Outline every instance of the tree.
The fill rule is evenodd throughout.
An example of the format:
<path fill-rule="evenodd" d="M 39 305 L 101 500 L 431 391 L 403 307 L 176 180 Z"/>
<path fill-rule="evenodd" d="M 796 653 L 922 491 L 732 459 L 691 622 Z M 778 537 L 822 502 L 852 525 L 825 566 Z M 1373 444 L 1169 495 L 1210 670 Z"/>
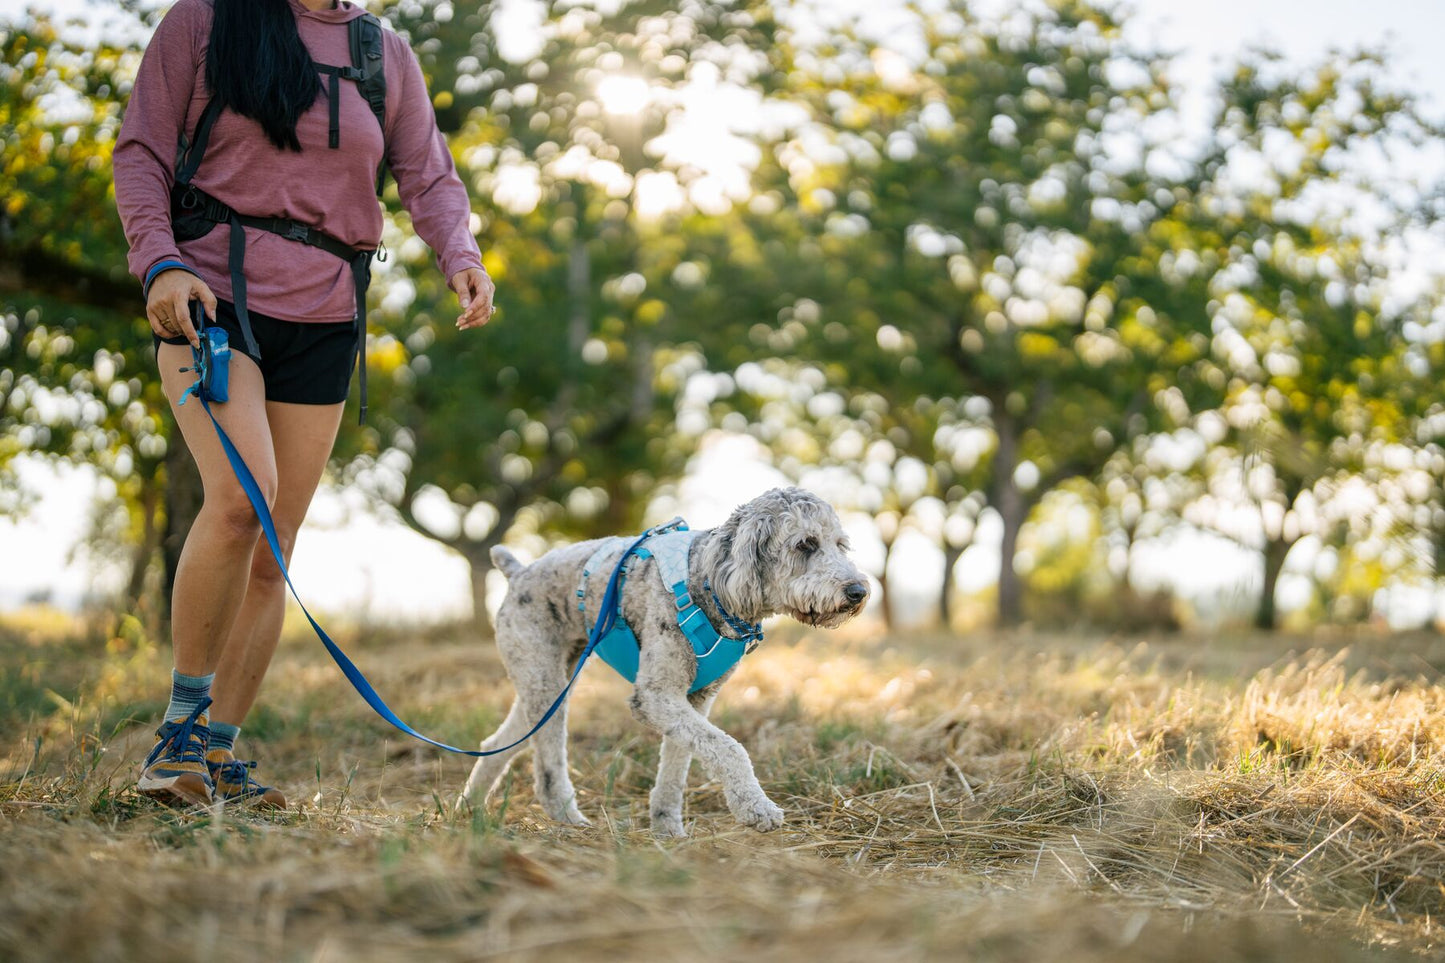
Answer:
<path fill-rule="evenodd" d="M 125 244 L 110 196 L 109 158 L 138 51 L 126 45 L 81 46 L 44 15 L 0 28 L 0 90 L 0 303 L 0 473 L 20 454 L 57 458 L 92 467 L 115 488 L 122 535 L 130 553 L 122 611 L 134 611 L 140 603 L 146 574 L 175 515 L 167 510 L 167 480 L 176 452 L 158 381 L 144 376 L 152 365 L 150 338 L 137 285 L 124 272 Z"/>
<path fill-rule="evenodd" d="M 1224 87 L 1211 141 L 1190 181 L 1197 200 L 1175 212 L 1181 227 L 1198 240 L 1207 277 L 1214 344 L 1193 375 L 1223 391 L 1220 407 L 1227 449 L 1214 453 L 1215 487 L 1243 485 L 1234 496 L 1254 505 L 1254 532 L 1233 534 L 1260 547 L 1263 585 L 1254 623 L 1264 630 L 1277 626 L 1276 587 L 1292 548 L 1306 535 L 1321 531 L 1323 486 L 1337 486 L 1348 475 L 1363 470 L 1370 445 L 1402 441 L 1433 392 L 1412 371 L 1411 355 L 1418 350 L 1403 333 L 1408 315 L 1428 312 L 1432 299 L 1412 298 L 1397 304 L 1385 237 L 1430 215 L 1417 191 L 1400 191 L 1387 175 L 1360 162 L 1360 154 L 1391 151 L 1432 135 L 1411 101 L 1381 84 L 1381 61 L 1373 55 L 1333 58 L 1300 78 L 1269 56 L 1242 63 Z"/>
<path fill-rule="evenodd" d="M 460 336 L 444 322 L 444 291 L 416 265 L 424 256 L 415 245 L 401 245 L 397 255 L 405 271 L 391 291 L 407 286 L 415 293 L 392 304 L 385 274 L 378 320 L 390 330 L 373 353 L 388 396 L 370 444 L 387 450 L 352 473 L 415 528 L 462 553 L 471 565 L 474 611 L 483 628 L 490 549 L 516 530 L 589 536 L 635 528 L 656 486 L 681 474 L 689 450 L 672 426 L 675 400 L 688 374 L 701 366 L 694 335 L 710 325 L 709 301 L 696 295 L 705 270 L 690 257 L 693 236 L 715 229 L 689 191 L 704 175 L 668 157 L 664 138 L 681 111 L 674 91 L 691 78 L 699 51 L 721 56 L 751 35 L 757 24 L 728 4 L 692 3 L 681 13 L 667 3 L 629 3 L 612 15 L 557 2 L 544 7 L 538 52 L 521 63 L 500 59 L 489 7 L 442 24 L 395 10 L 434 71 L 431 88 L 463 177 L 485 202 L 480 235 L 486 265 L 498 284 L 499 317 L 484 333 Z M 419 509 L 428 497 L 449 517 L 439 525 Z M 655 203 L 671 191 L 675 203 Z"/>
<path fill-rule="evenodd" d="M 1175 413 L 1155 400 L 1171 387 L 1171 374 L 1207 352 L 1207 315 L 1157 270 L 1161 259 L 1189 243 L 1169 232 L 1161 215 L 1179 200 L 1148 159 L 1160 148 L 1143 137 L 1171 105 L 1158 59 L 1128 49 L 1112 16 L 1083 3 L 1060 2 L 992 24 L 976 20 L 962 3 L 919 21 L 926 52 L 917 70 L 880 45 L 852 41 L 818 55 L 813 70 L 798 70 L 792 91 L 812 108 L 812 125 L 778 153 L 778 166 L 832 269 L 818 296 L 824 311 L 804 350 L 840 371 L 856 389 L 879 393 L 899 408 L 916 398 L 947 399 L 993 436 L 986 462 L 986 501 L 1004 522 L 998 619 L 1008 625 L 1023 617 L 1021 584 L 1012 564 L 1020 530 L 1038 501 L 1068 478 L 1094 476 L 1120 445 L 1157 427 L 1171 427 Z M 964 486 L 949 483 L 950 505 L 967 496 Z M 932 464 L 948 462 L 915 449 Z"/>

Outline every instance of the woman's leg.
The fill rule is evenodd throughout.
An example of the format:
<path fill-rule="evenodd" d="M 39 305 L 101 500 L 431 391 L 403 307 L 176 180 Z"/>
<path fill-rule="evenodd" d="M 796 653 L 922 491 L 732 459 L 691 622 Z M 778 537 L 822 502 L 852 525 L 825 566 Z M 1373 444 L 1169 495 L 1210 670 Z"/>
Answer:
<path fill-rule="evenodd" d="M 278 642 L 284 617 L 286 590 L 284 581 L 265 539 L 255 542 L 245 596 L 223 649 L 212 688 L 212 721 L 239 726 L 254 702 Z M 267 402 L 265 407 L 275 459 L 277 486 L 272 512 L 277 537 L 289 567 L 294 542 L 331 453 L 345 404 L 316 405 Z"/>
<path fill-rule="evenodd" d="M 193 397 L 183 406 L 177 402 L 195 380 L 194 374 L 178 370 L 192 363 L 190 347 L 162 344 L 158 350 L 158 367 L 177 423 L 199 469 L 203 486 L 203 504 L 189 532 L 178 563 L 172 598 L 172 635 L 176 670 L 190 677 L 214 673 L 246 592 L 253 550 L 260 534 L 259 522 L 224 453 L 217 434 L 199 401 Z M 213 412 L 246 462 L 268 502 L 274 502 L 277 490 L 277 470 L 261 373 L 253 361 L 236 351 L 231 359 L 228 403 L 211 405 Z"/>
<path fill-rule="evenodd" d="M 250 559 L 260 530 L 254 510 L 226 458 L 215 429 L 198 399 L 179 404 L 195 375 L 180 371 L 192 361 L 190 347 L 161 344 L 157 356 L 162 382 L 178 426 L 198 466 L 203 486 L 203 504 L 187 536 L 175 577 L 172 602 L 172 635 L 175 667 L 170 700 L 155 745 L 145 760 L 136 789 L 165 803 L 208 804 L 213 801 L 213 784 L 204 755 L 209 737 L 205 715 L 208 685 L 246 589 Z M 265 499 L 274 500 L 276 476 L 261 373 L 251 359 L 236 355 L 230 367 L 230 401 L 213 407 L 217 418 L 249 466 Z"/>

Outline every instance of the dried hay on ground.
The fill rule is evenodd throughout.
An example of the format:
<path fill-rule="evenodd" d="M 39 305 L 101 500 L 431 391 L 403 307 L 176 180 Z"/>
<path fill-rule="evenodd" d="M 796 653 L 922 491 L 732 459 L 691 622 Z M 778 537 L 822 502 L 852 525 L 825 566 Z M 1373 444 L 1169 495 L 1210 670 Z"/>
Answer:
<path fill-rule="evenodd" d="M 1357 637 L 1345 653 L 1334 639 L 1085 639 L 1054 636 L 868 639 L 835 634 L 772 640 L 725 690 L 715 717 L 750 748 L 763 784 L 789 813 L 784 830 L 764 837 L 734 826 L 717 787 L 695 767 L 687 807 L 693 839 L 657 844 L 646 832 L 646 800 L 658 747 L 626 714 L 626 688 L 603 669 L 590 670 L 572 710 L 574 776 L 593 830 L 551 826 L 532 802 L 527 765 L 518 766 L 503 810 L 452 815 L 448 809 L 470 765 L 400 738 L 350 693 L 313 641 L 285 642 L 243 746 L 300 805 L 289 814 L 162 812 L 128 790 L 164 693 L 164 654 L 133 638 L 103 645 L 13 625 L 0 634 L 0 958 L 17 961 L 175 958 L 348 960 L 813 959 L 1129 960 L 1350 960 L 1437 953 L 1435 922 L 1445 902 L 1445 691 L 1435 684 L 1445 645 L 1435 638 Z M 509 696 L 491 645 L 397 635 L 347 644 L 402 715 L 443 740 L 471 741 L 494 727 Z"/>

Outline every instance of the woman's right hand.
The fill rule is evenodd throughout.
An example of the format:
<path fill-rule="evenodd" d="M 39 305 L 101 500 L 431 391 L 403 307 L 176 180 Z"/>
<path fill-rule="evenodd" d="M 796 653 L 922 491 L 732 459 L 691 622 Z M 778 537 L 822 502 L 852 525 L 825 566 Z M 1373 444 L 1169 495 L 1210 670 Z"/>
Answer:
<path fill-rule="evenodd" d="M 202 303 L 207 317 L 211 322 L 215 321 L 217 300 L 205 282 L 187 270 L 171 269 L 159 273 L 151 283 L 147 304 L 147 316 L 153 332 L 163 338 L 185 337 L 193 347 L 199 347 L 199 338 L 191 320 L 189 302 L 196 299 Z"/>

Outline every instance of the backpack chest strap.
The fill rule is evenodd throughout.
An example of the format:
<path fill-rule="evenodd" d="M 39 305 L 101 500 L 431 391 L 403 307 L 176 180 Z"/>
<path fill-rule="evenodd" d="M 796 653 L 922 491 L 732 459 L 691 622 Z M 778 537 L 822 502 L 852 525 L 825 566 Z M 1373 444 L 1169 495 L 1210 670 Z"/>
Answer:
<path fill-rule="evenodd" d="M 328 135 L 328 145 L 332 150 L 340 147 L 340 129 L 339 116 L 340 94 L 339 81 L 343 79 L 359 83 L 363 78 L 363 73 L 355 67 L 347 66 L 341 67 L 314 63 L 315 70 L 328 77 L 329 124 Z"/>

